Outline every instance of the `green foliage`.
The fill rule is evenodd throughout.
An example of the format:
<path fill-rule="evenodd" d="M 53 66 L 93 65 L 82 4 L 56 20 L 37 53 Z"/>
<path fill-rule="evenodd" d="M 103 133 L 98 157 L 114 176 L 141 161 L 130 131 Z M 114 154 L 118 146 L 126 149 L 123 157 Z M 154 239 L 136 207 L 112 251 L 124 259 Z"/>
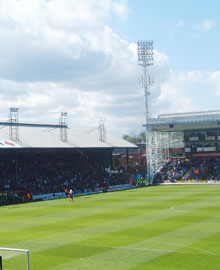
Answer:
<path fill-rule="evenodd" d="M 145 143 L 146 139 L 146 132 L 144 131 L 139 132 L 141 133 L 137 133 L 133 131 L 128 135 L 123 135 L 123 139 L 131 143 L 138 144 Z"/>

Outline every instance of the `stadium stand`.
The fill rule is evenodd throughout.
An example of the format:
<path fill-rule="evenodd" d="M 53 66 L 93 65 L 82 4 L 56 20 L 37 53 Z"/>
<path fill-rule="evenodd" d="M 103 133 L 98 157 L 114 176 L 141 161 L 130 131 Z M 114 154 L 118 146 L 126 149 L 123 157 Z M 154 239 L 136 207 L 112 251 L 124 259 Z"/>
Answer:
<path fill-rule="evenodd" d="M 159 115 L 155 118 L 148 119 L 148 126 L 149 134 L 151 134 L 151 150 L 152 154 L 150 166 L 150 173 L 151 179 L 158 180 L 158 176 L 161 181 L 174 181 L 191 179 L 198 180 L 218 180 L 219 176 L 216 168 L 219 168 L 220 148 L 220 110 L 208 111 L 192 112 L 168 114 Z"/>
<path fill-rule="evenodd" d="M 95 188 L 103 188 L 114 185 L 129 183 L 129 178 L 127 174 L 117 173 L 118 174 L 113 174 L 106 172 L 105 163 L 100 151 L 85 151 L 84 156 L 78 151 L 51 150 L 31 151 L 23 151 L 25 150 L 17 152 L 16 158 L 14 151 L 0 153 L 0 189 L 1 193 L 0 200 L 0 204 L 5 204 L 23 202 L 30 200 L 33 195 L 52 193 L 62 192 L 66 190 L 73 189 L 75 193 L 82 193 L 86 190 L 90 190 L 94 191 Z"/>
<path fill-rule="evenodd" d="M 157 175 L 157 182 L 163 182 L 168 181 L 173 182 L 177 182 L 178 180 L 185 181 L 193 180 L 197 181 L 206 180 L 212 180 L 219 181 L 220 179 L 220 159 L 218 158 L 204 158 L 200 159 L 198 158 L 194 158 L 192 159 L 172 159 L 164 165 L 160 172 Z"/>
<path fill-rule="evenodd" d="M 106 131 L 102 121 L 98 127 L 89 128 L 87 127 L 71 127 L 67 126 L 67 113 L 61 113 L 60 125 L 42 124 L 24 123 L 18 122 L 18 109 L 11 107 L 9 121 L 0 121 L 0 205 L 30 201 L 34 196 L 42 194 L 55 194 L 73 189 L 75 193 L 79 193 L 96 190 L 101 188 L 104 190 L 109 186 L 120 185 L 129 183 L 129 176 L 127 171 L 117 170 L 112 169 L 113 164 L 112 153 L 114 149 L 121 148 L 125 148 L 127 153 L 136 146 Z"/>

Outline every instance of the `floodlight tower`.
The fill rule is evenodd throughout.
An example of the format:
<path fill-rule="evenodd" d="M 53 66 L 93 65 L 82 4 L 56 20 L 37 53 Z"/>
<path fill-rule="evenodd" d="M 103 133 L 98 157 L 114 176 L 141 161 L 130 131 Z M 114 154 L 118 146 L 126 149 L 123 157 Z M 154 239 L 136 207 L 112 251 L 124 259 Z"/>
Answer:
<path fill-rule="evenodd" d="M 147 171 L 147 175 L 148 181 L 152 182 L 152 177 L 154 172 L 153 165 L 153 157 L 154 153 L 152 143 L 154 140 L 153 135 L 151 131 L 148 126 L 148 120 L 151 116 L 150 107 L 150 93 L 149 88 L 153 85 L 153 81 L 150 76 L 149 68 L 154 62 L 153 41 L 138 41 L 137 43 L 138 65 L 143 67 L 143 75 L 141 76 L 140 83 L 141 87 L 144 88 L 145 113 L 146 139 L 146 151 Z"/>

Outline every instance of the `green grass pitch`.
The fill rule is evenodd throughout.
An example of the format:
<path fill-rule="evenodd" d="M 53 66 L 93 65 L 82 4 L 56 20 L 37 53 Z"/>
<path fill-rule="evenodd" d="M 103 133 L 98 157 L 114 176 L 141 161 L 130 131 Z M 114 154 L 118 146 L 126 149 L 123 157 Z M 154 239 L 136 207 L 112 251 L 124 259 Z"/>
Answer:
<path fill-rule="evenodd" d="M 30 250 L 31 270 L 42 270 L 46 269 L 55 270 L 145 270 L 184 270 L 204 269 L 215 270 L 220 269 L 220 185 L 198 186 L 167 186 L 149 187 L 118 192 L 87 196 L 76 197 L 72 203 L 65 199 L 0 207 L 0 247 L 7 247 Z M 4 253 L 3 270 L 20 270 L 27 269 L 23 255 L 13 253 L 9 256 Z"/>

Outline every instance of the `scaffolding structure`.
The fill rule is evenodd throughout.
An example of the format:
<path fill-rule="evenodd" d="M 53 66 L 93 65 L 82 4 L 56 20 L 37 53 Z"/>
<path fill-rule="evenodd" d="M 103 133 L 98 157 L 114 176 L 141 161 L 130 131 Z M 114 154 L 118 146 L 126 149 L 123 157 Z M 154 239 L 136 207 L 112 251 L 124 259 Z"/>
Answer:
<path fill-rule="evenodd" d="M 197 131 L 215 129 L 220 129 L 220 110 L 216 110 L 214 111 L 209 111 L 189 112 L 183 113 L 163 114 L 156 117 L 147 119 L 147 131 L 151 133 L 151 141 L 149 141 L 148 150 L 151 149 L 151 153 L 150 172 L 150 179 L 153 179 L 154 174 L 158 172 L 162 167 L 171 157 L 170 153 L 170 149 L 175 148 L 185 148 L 184 135 L 184 131 Z M 177 133 L 180 136 L 176 136 Z"/>
<path fill-rule="evenodd" d="M 10 140 L 15 141 L 19 141 L 19 133 L 18 116 L 18 110 L 20 109 L 16 108 L 10 108 L 9 123 L 10 123 L 9 126 L 9 136 Z"/>
<path fill-rule="evenodd" d="M 106 135 L 105 122 L 104 118 L 100 118 L 99 123 L 99 140 L 102 142 L 106 142 Z"/>
<path fill-rule="evenodd" d="M 68 142 L 67 124 L 67 113 L 65 112 L 61 112 L 60 125 L 60 140 L 63 142 Z"/>
<path fill-rule="evenodd" d="M 99 131 L 99 141 L 102 142 L 106 142 L 106 132 L 105 123 L 105 119 L 101 117 L 100 118 L 98 124 L 98 126 L 91 128 L 86 132 L 90 133 L 98 129 Z"/>

